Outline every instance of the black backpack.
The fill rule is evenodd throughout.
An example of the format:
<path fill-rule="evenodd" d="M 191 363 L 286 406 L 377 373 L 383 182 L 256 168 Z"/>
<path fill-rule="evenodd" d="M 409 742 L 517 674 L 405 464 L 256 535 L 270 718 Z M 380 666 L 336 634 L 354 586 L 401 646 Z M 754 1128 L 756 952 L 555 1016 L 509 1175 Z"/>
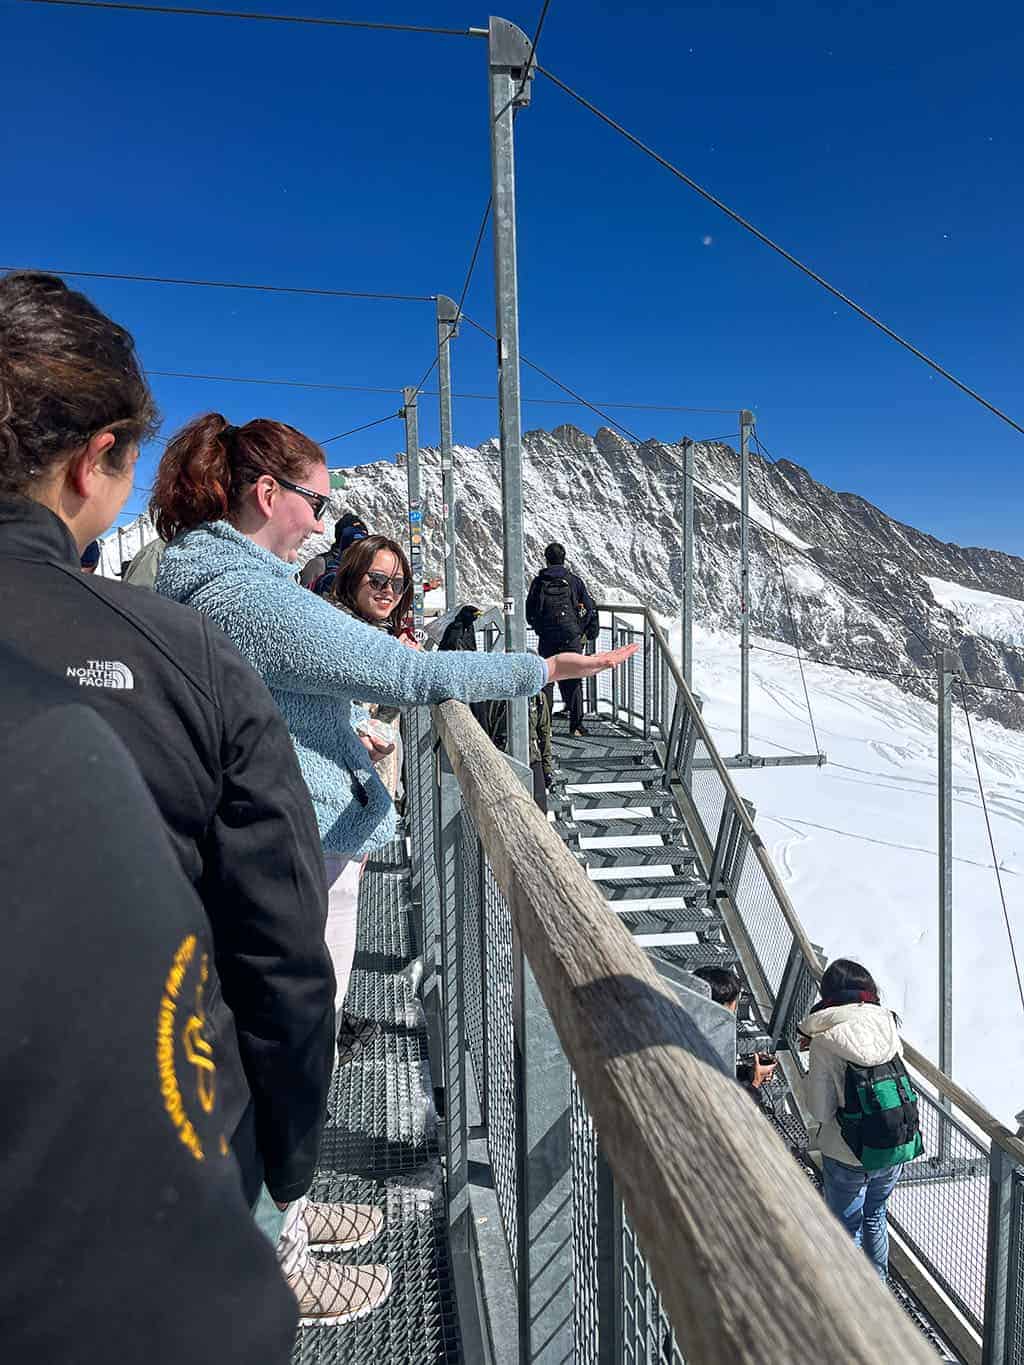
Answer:
<path fill-rule="evenodd" d="M 848 1061 L 846 1068 L 843 1107 L 837 1111 L 837 1120 L 844 1141 L 866 1170 L 876 1170 L 908 1162 L 922 1155 L 924 1150 L 919 1124 L 918 1098 L 901 1057 L 897 1055 L 887 1062 L 874 1066 L 861 1066 Z"/>
<path fill-rule="evenodd" d="M 536 632 L 546 643 L 555 646 L 567 647 L 580 638 L 580 609 L 568 578 L 560 576 L 542 576 L 535 614 Z"/>

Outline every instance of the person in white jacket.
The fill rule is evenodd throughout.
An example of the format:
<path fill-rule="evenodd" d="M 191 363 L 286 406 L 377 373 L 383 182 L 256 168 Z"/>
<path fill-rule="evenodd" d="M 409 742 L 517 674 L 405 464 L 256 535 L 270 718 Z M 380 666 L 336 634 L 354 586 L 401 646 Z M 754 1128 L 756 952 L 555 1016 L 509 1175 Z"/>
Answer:
<path fill-rule="evenodd" d="M 813 1145 L 821 1151 L 825 1201 L 885 1279 L 888 1263 L 887 1201 L 899 1178 L 903 1162 L 868 1170 L 843 1138 L 837 1113 L 844 1108 L 847 1064 L 871 1068 L 903 1056 L 895 1013 L 880 1006 L 879 991 L 869 972 L 862 965 L 842 958 L 830 963 L 821 981 L 821 1000 L 799 1026 L 802 1050 L 809 1047 L 809 1066 L 805 1094 L 809 1114 L 821 1125 Z"/>

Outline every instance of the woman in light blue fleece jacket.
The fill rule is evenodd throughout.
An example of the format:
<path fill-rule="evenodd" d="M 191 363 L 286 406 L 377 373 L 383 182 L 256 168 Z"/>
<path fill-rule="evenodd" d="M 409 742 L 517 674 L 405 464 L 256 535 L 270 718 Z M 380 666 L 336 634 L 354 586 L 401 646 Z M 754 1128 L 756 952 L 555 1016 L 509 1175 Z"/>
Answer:
<path fill-rule="evenodd" d="M 536 695 L 547 682 L 591 675 L 625 660 L 634 648 L 594 656 L 563 654 L 544 661 L 532 654 L 422 653 L 339 611 L 295 582 L 295 562 L 302 541 L 323 529 L 321 519 L 328 502 L 329 478 L 322 449 L 294 428 L 262 418 L 236 429 L 217 413 L 191 422 L 168 446 L 156 476 L 152 502 L 160 535 L 169 542 L 156 582 L 156 591 L 201 610 L 221 626 L 267 683 L 285 716 L 315 807 L 331 882 L 349 876 L 347 901 L 353 900 L 350 864 L 394 837 L 394 807 L 373 768 L 371 742 L 356 736 L 350 719 L 354 699 L 395 705 L 433 703 L 452 698 L 471 701 Z M 347 983 L 355 939 L 336 959 L 340 999 Z M 354 922 L 354 906 L 341 907 L 340 887 L 329 910 L 328 941 L 334 937 L 331 921 L 346 916 Z"/>

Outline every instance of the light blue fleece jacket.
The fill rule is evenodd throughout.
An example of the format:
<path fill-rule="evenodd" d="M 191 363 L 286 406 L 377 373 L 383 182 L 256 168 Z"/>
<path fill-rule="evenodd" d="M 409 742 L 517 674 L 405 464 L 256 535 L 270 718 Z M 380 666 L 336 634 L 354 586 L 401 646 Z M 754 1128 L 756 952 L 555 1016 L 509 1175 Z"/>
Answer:
<path fill-rule="evenodd" d="M 385 633 L 339 611 L 294 580 L 295 568 L 223 522 L 206 523 L 176 540 L 165 550 L 155 584 L 156 592 L 196 608 L 219 625 L 265 681 L 285 717 L 313 803 L 324 849 L 354 857 L 378 848 L 395 836 L 395 808 L 352 727 L 353 700 L 399 705 L 434 703 L 453 698 L 472 701 L 535 695 L 547 681 L 546 664 L 534 655 L 415 651 Z"/>

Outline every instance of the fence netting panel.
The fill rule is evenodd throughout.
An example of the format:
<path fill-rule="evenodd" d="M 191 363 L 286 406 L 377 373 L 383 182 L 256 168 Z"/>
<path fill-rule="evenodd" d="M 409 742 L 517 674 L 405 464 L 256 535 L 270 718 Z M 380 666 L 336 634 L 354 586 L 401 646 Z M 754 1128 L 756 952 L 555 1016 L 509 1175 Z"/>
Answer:
<path fill-rule="evenodd" d="M 892 1225 L 977 1330 L 981 1328 L 984 1313 L 989 1185 L 988 1178 L 988 1149 L 919 1086 L 919 1111 L 925 1156 L 906 1166 L 887 1206 Z"/>
<path fill-rule="evenodd" d="M 464 995 L 466 1037 L 472 1061 L 477 1092 L 483 1104 L 486 1099 L 485 1040 L 484 1021 L 484 972 L 485 968 L 483 906 L 481 897 L 482 881 L 482 853 L 478 835 L 468 810 L 463 806 L 460 813 L 460 830 L 462 886 L 461 908 L 463 944 L 464 978 L 460 984 Z"/>
<path fill-rule="evenodd" d="M 518 1273 L 517 1210 L 518 1205 L 516 1072 L 513 1024 L 514 970 L 511 914 L 484 855 L 483 897 L 484 903 L 486 1082 L 486 1101 L 488 1144 L 496 1195 L 503 1222 L 513 1267 Z"/>
<path fill-rule="evenodd" d="M 623 1308 L 622 1359 L 625 1365 L 684 1365 L 671 1325 L 628 1217 L 624 1213 L 622 1227 Z"/>
<path fill-rule="evenodd" d="M 597 1365 L 599 1346 L 600 1312 L 598 1271 L 599 1215 L 597 1175 L 598 1145 L 593 1124 L 573 1074 L 571 1080 L 570 1125 L 572 1201 L 572 1257 L 574 1290 L 573 1313 L 574 1365 Z M 613 1305 L 604 1305 L 605 1311 L 610 1311 Z"/>
<path fill-rule="evenodd" d="M 732 899 L 735 909 L 746 930 L 759 966 L 773 997 L 778 994 L 794 939 L 792 931 L 762 865 L 752 850 L 747 848 Z"/>

